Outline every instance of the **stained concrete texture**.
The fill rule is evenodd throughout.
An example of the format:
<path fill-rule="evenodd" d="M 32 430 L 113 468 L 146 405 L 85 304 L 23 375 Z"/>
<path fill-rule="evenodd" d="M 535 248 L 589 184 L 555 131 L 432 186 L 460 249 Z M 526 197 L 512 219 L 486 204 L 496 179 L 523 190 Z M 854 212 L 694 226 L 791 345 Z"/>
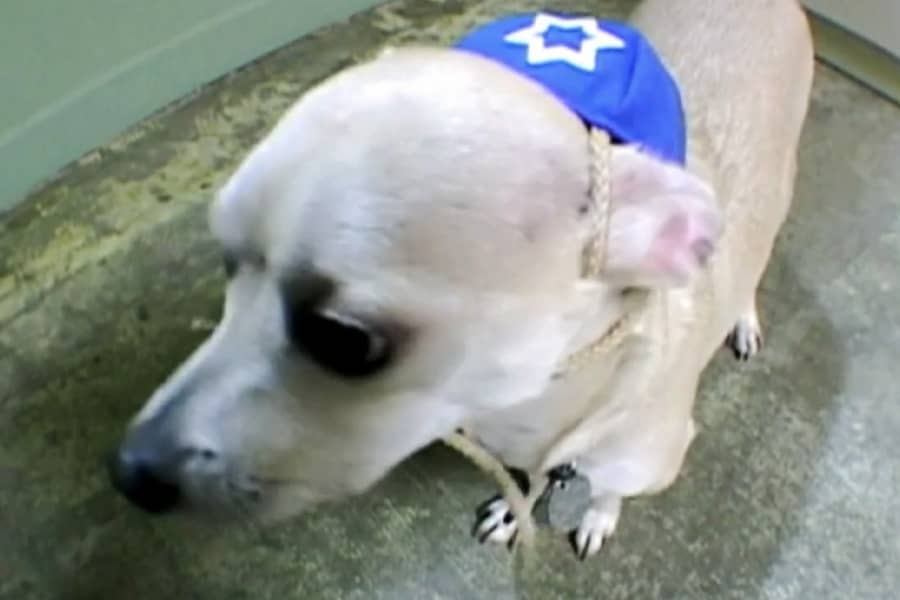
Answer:
<path fill-rule="evenodd" d="M 757 359 L 743 367 L 724 354 L 707 370 L 697 411 L 700 433 L 679 482 L 665 494 L 627 504 L 618 533 L 598 558 L 579 565 L 559 536 L 525 578 L 515 575 L 505 549 L 480 547 L 467 536 L 474 506 L 494 489 L 490 482 L 463 460 L 439 446 L 410 459 L 366 496 L 319 510 L 278 529 L 215 531 L 171 520 L 151 520 L 131 509 L 110 490 L 101 461 L 134 411 L 204 335 L 194 324 L 217 317 L 223 282 L 217 250 L 206 230 L 205 208 L 212 192 L 302 90 L 389 41 L 446 42 L 481 20 L 519 8 L 566 7 L 620 18 L 631 2 L 410 0 L 386 6 L 310 36 L 206 88 L 86 157 L 0 222 L 0 600 L 55 599 L 517 598 L 662 598 L 883 599 L 900 597 L 900 409 L 894 382 L 900 359 L 900 271 L 900 111 L 828 69 L 819 66 L 809 123 L 803 138 L 796 202 L 763 285 L 761 300 L 768 345 Z"/>

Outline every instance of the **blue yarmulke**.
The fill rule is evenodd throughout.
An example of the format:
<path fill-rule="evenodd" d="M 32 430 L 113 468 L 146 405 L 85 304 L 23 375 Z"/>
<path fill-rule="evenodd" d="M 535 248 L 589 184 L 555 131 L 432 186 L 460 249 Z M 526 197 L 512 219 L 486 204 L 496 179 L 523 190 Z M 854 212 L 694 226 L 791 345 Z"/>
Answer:
<path fill-rule="evenodd" d="M 589 125 L 605 130 L 617 141 L 636 145 L 660 158 L 684 165 L 686 153 L 686 132 L 684 111 L 678 86 L 647 39 L 637 30 L 623 23 L 586 17 L 542 12 L 509 16 L 493 21 L 470 32 L 454 45 L 458 49 L 478 54 L 498 62 L 543 85 Z"/>

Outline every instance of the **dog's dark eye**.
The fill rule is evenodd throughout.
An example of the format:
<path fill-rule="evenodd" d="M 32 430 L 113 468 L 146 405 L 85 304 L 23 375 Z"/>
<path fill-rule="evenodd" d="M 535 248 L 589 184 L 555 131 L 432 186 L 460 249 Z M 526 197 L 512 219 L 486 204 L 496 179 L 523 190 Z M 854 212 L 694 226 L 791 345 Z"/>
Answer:
<path fill-rule="evenodd" d="M 362 377 L 374 375 L 386 366 L 390 360 L 392 351 L 390 340 L 375 328 L 355 319 L 327 311 L 301 310 L 288 315 L 287 324 L 289 336 L 293 344 L 315 362 L 324 368 L 344 377 Z"/>

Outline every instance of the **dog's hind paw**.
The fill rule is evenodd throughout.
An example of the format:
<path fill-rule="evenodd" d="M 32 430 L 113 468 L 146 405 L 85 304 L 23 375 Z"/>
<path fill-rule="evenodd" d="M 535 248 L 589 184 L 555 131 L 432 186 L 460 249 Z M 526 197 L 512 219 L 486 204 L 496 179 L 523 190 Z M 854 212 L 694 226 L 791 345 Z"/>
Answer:
<path fill-rule="evenodd" d="M 758 318 L 754 310 L 740 317 L 731 332 L 726 339 L 725 344 L 732 352 L 737 360 L 746 362 L 762 349 L 763 339 L 761 328 Z"/>
<path fill-rule="evenodd" d="M 583 560 L 598 553 L 607 539 L 614 533 L 620 512 L 621 506 L 621 498 L 614 496 L 604 496 L 592 499 L 591 505 L 585 513 L 578 528 L 572 532 L 570 539 L 574 550 L 579 560 Z"/>
<path fill-rule="evenodd" d="M 472 535 L 478 539 L 479 543 L 491 542 L 501 544 L 506 544 L 509 548 L 514 544 L 518 530 L 515 517 L 508 502 L 500 495 L 496 495 L 479 506 L 476 511 L 476 521 L 472 530 Z"/>

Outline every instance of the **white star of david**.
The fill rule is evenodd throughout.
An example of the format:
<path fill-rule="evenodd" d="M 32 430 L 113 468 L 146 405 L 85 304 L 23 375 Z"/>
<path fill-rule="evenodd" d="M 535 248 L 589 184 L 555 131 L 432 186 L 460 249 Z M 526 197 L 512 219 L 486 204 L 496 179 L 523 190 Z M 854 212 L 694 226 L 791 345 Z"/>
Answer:
<path fill-rule="evenodd" d="M 505 42 L 527 46 L 527 61 L 532 65 L 556 62 L 565 62 L 576 68 L 590 72 L 595 71 L 597 52 L 606 49 L 621 49 L 625 47 L 624 41 L 600 28 L 596 19 L 588 17 L 580 18 L 567 18 L 538 13 L 530 26 L 510 33 L 503 38 Z M 562 45 L 546 46 L 545 35 L 553 27 L 562 29 L 579 30 L 586 36 L 582 41 L 578 50 Z"/>

